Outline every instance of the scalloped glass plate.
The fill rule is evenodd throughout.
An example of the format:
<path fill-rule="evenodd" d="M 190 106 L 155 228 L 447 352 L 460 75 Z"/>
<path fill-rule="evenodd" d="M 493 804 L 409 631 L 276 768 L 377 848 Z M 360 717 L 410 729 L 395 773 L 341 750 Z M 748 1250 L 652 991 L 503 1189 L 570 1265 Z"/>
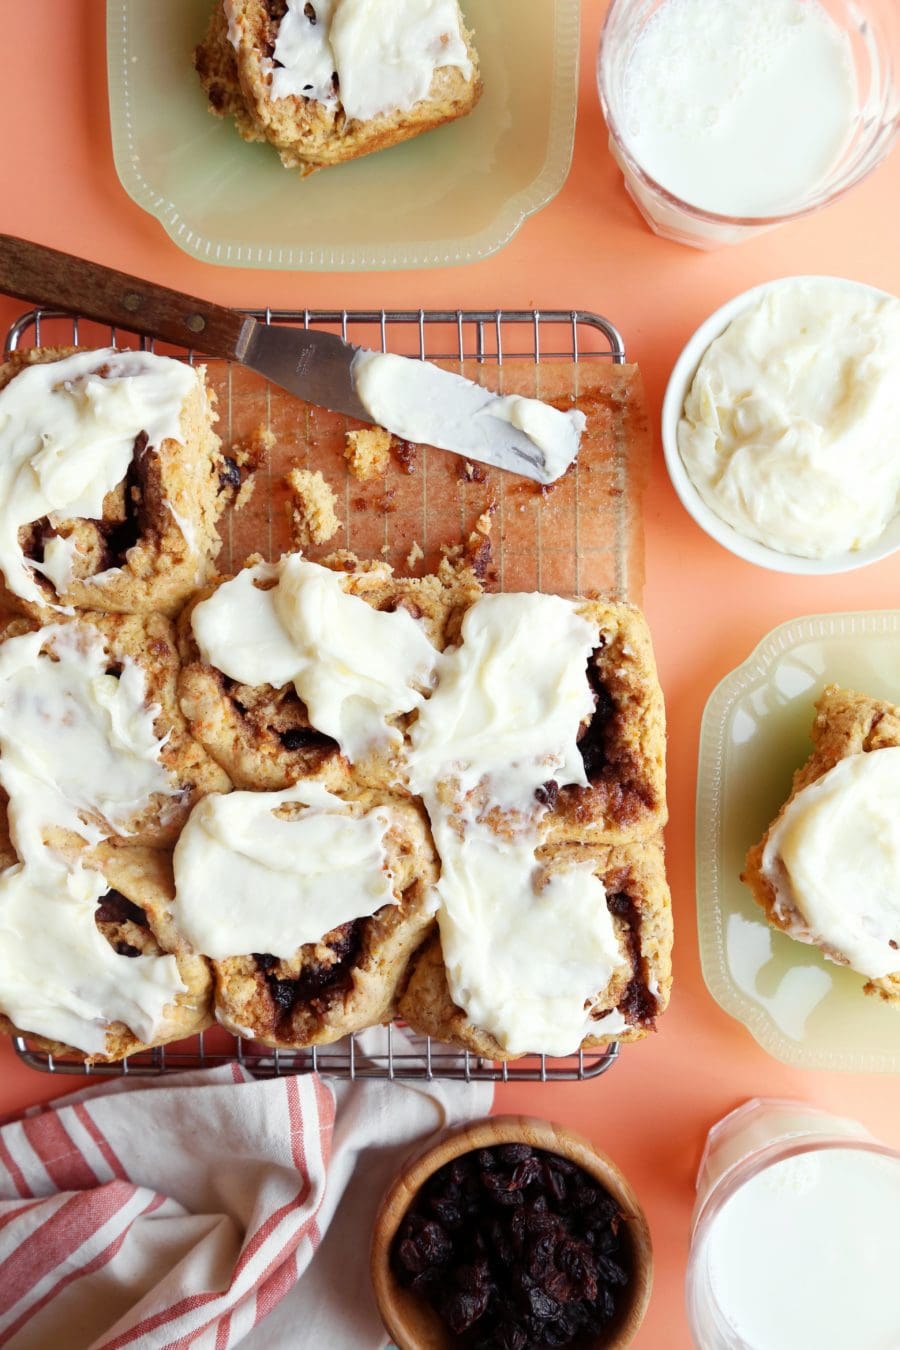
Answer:
<path fill-rule="evenodd" d="M 211 117 L 190 58 L 206 27 L 212 0 L 107 0 L 107 40 L 110 113 L 115 165 L 123 187 L 138 204 L 157 218 L 177 245 L 200 260 L 225 265 L 326 271 L 426 267 L 467 263 L 494 253 L 515 234 L 526 217 L 548 203 L 563 186 L 570 168 L 576 114 L 580 12 L 578 0 L 462 0 L 479 52 L 485 93 L 471 115 L 406 143 L 304 179 L 282 167 L 272 147 L 242 142 L 230 121 Z"/>
<path fill-rule="evenodd" d="M 900 1012 L 862 992 L 862 976 L 827 961 L 819 952 L 770 927 L 739 877 L 747 849 L 759 839 L 790 792 L 793 770 L 808 758 L 815 699 L 830 681 L 895 702 L 900 701 L 900 610 L 829 614 L 799 618 L 773 629 L 745 662 L 721 681 L 707 702 L 701 728 L 698 779 L 696 856 L 699 942 L 704 979 L 712 995 L 723 1009 L 745 1025 L 764 1049 L 782 1061 L 801 1068 L 879 1072 L 900 1072 Z"/>

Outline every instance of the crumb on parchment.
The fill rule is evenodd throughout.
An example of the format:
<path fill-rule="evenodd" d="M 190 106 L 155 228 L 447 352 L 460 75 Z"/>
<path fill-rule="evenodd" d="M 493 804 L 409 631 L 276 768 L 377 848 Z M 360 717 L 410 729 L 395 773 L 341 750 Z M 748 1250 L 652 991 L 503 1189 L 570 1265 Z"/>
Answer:
<path fill-rule="evenodd" d="M 276 435 L 263 423 L 258 423 L 246 438 L 240 439 L 232 445 L 232 455 L 239 466 L 254 473 L 261 466 L 276 443 Z"/>
<path fill-rule="evenodd" d="M 385 474 L 390 461 L 391 434 L 383 428 L 376 426 L 368 428 L 346 432 L 344 453 L 351 475 L 360 481 L 370 481 Z"/>
<path fill-rule="evenodd" d="M 321 472 L 294 467 L 286 475 L 286 482 L 291 495 L 289 506 L 291 517 L 292 534 L 295 547 L 304 549 L 313 544 L 322 544 L 331 539 L 342 526 L 336 512 L 336 495 Z"/>

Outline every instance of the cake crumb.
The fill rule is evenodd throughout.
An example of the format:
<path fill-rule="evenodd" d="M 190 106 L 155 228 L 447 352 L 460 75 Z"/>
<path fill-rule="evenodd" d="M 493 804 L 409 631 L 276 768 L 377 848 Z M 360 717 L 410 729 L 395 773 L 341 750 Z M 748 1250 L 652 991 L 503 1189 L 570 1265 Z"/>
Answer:
<path fill-rule="evenodd" d="M 347 460 L 350 473 L 359 481 L 370 481 L 385 474 L 390 461 L 391 434 L 383 428 L 374 426 L 368 428 L 346 432 L 344 456 Z"/>
<path fill-rule="evenodd" d="M 411 548 L 406 558 L 406 565 L 408 569 L 412 569 L 418 561 L 424 558 L 424 551 L 419 544 L 417 540 L 413 540 Z"/>
<path fill-rule="evenodd" d="M 337 497 L 321 472 L 295 467 L 285 477 L 291 495 L 290 508 L 293 540 L 295 547 L 303 549 L 313 544 L 322 544 L 331 539 L 342 526 L 335 510 Z"/>
<path fill-rule="evenodd" d="M 491 502 L 488 508 L 477 519 L 464 547 L 464 556 L 468 565 L 475 576 L 481 580 L 486 578 L 493 561 L 492 547 L 490 537 L 492 526 L 492 517 L 497 508 L 496 502 Z"/>
<path fill-rule="evenodd" d="M 232 444 L 232 455 L 240 466 L 254 472 L 261 466 L 276 443 L 276 435 L 263 423 L 258 423 L 246 438 Z"/>

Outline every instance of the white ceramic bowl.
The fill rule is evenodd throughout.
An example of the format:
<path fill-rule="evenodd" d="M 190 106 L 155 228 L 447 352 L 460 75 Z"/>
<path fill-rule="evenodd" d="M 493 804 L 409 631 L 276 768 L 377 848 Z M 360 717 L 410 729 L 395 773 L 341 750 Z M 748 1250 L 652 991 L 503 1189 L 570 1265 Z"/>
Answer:
<path fill-rule="evenodd" d="M 685 401 L 701 359 L 711 344 L 739 314 L 750 307 L 771 290 L 800 281 L 828 281 L 866 292 L 880 298 L 894 298 L 877 288 L 843 278 L 808 276 L 793 276 L 765 283 L 736 296 L 718 309 L 696 330 L 683 349 L 671 372 L 663 402 L 661 431 L 666 465 L 672 483 L 683 506 L 707 534 L 732 553 L 758 566 L 779 572 L 808 575 L 828 575 L 857 569 L 879 560 L 900 549 L 900 514 L 894 517 L 879 538 L 867 547 L 824 558 L 808 558 L 775 550 L 740 533 L 714 512 L 704 501 L 689 477 L 678 450 L 677 432 Z"/>

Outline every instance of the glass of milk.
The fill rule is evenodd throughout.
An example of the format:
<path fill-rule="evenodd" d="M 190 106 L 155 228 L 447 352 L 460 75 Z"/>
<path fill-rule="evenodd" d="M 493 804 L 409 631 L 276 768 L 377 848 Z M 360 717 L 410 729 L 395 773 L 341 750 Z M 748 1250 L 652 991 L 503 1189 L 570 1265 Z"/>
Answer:
<path fill-rule="evenodd" d="M 628 191 L 651 228 L 663 237 L 704 249 L 736 242 L 828 204 L 868 174 L 889 151 L 900 128 L 900 2 L 889 0 L 611 0 L 598 54 L 598 83 L 612 153 L 623 173 Z"/>
<path fill-rule="evenodd" d="M 875 1140 L 861 1125 L 798 1102 L 757 1098 L 728 1115 L 710 1131 L 699 1172 L 686 1286 L 687 1315 L 696 1347 L 703 1350 L 893 1350 L 900 1345 L 900 1224 L 900 1154 Z"/>

